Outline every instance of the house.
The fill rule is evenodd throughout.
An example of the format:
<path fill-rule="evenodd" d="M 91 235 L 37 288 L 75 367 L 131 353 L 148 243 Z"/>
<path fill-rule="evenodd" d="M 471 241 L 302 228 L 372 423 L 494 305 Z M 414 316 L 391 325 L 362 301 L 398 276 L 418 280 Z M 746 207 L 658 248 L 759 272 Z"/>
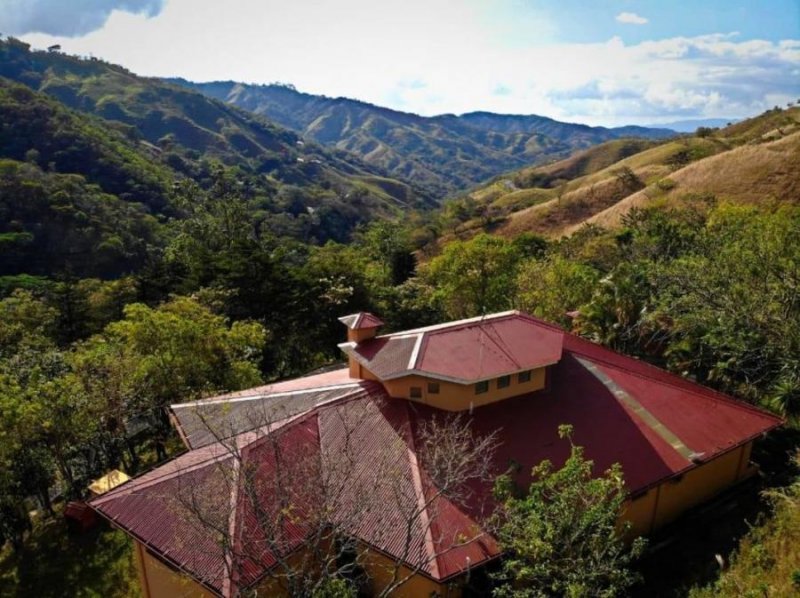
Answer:
<path fill-rule="evenodd" d="M 611 351 L 523 313 L 512 311 L 380 336 L 381 319 L 366 312 L 340 318 L 347 329 L 347 341 L 339 346 L 348 358 L 348 367 L 172 407 L 173 422 L 189 450 L 177 458 L 116 488 L 90 502 L 96 511 L 134 538 L 144 596 L 233 596 L 251 587 L 268 596 L 282 591 L 270 572 L 308 556 L 321 504 L 329 505 L 324 516 L 337 533 L 368 549 L 362 566 L 373 589 L 379 589 L 398 576 L 407 579 L 394 596 L 460 595 L 460 586 L 473 571 L 501 555 L 497 543 L 479 526 L 491 495 L 488 483 L 474 483 L 465 503 L 439 488 L 441 482 L 422 449 L 426 426 L 445 415 L 460 416 L 476 437 L 499 433 L 500 444 L 492 457 L 501 471 L 513 460 L 524 473 L 546 458 L 558 465 L 567 458 L 569 447 L 558 440 L 557 426 L 571 423 L 575 439 L 599 472 L 618 462 L 625 474 L 628 497 L 623 516 L 638 534 L 648 534 L 678 518 L 683 512 L 756 473 L 749 459 L 754 441 L 782 423 L 777 417 L 652 366 Z M 279 522 L 269 534 L 263 526 Z"/>

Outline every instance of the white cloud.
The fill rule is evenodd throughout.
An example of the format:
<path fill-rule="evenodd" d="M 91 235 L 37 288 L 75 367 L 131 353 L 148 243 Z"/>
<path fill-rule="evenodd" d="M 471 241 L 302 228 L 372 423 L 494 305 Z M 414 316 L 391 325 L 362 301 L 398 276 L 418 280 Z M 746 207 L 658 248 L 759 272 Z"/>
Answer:
<path fill-rule="evenodd" d="M 451 0 L 407 0 L 403 3 L 377 3 L 372 0 L 340 0 L 336 2 L 227 0 L 224 20 L 216 4 L 191 0 L 169 0 L 158 19 L 115 11 L 104 28 L 77 39 L 31 34 L 24 39 L 40 48 L 59 42 L 66 52 L 98 56 L 149 76 L 180 76 L 199 81 L 218 79 L 265 83 L 281 80 L 309 93 L 352 97 L 378 104 L 427 115 L 485 110 L 509 113 L 530 113 L 592 124 L 650 123 L 678 118 L 745 117 L 800 97 L 800 41 L 739 40 L 734 34 L 679 37 L 627 45 L 617 37 L 601 43 L 559 44 L 542 41 L 552 30 L 552 22 L 531 20 L 528 42 L 509 46 L 495 35 L 505 35 L 485 26 L 487 5 L 470 0 L 453 12 Z"/>
<path fill-rule="evenodd" d="M 155 16 L 162 10 L 165 0 L 1 0 L 0 4 L 0 31 L 14 35 L 20 35 L 34 32 L 71 37 L 84 35 L 103 27 L 114 10 L 143 14 L 149 17 Z"/>
<path fill-rule="evenodd" d="M 629 12 L 622 12 L 615 17 L 616 21 L 624 24 L 641 25 L 647 24 L 649 22 L 648 19 L 641 16 L 635 13 Z"/>

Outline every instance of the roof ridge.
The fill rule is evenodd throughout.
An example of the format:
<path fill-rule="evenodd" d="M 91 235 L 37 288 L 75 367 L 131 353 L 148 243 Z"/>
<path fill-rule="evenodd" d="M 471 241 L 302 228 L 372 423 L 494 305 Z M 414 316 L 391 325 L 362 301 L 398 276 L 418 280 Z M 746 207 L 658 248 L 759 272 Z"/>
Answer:
<path fill-rule="evenodd" d="M 432 532 L 432 523 L 428 511 L 429 506 L 426 502 L 426 497 L 419 463 L 416 452 L 416 446 L 412 424 L 407 402 L 403 410 L 406 426 L 406 433 L 408 437 L 407 453 L 412 481 L 419 511 L 420 520 L 425 538 L 424 543 L 428 558 L 425 562 L 430 563 L 430 575 L 438 579 L 441 575 Z"/>
<path fill-rule="evenodd" d="M 650 363 L 616 351 L 610 348 L 574 333 L 563 329 L 556 325 L 521 311 L 520 315 L 544 327 L 562 332 L 566 336 L 603 353 L 626 361 L 629 360 L 649 370 L 653 370 L 674 380 L 682 382 L 692 387 L 696 393 L 709 399 L 732 405 L 738 408 L 783 421 L 781 418 L 765 410 L 733 397 L 727 394 L 686 378 Z M 619 365 L 608 359 L 591 356 L 584 352 L 568 347 L 564 347 L 565 352 L 577 353 L 588 358 L 625 371 L 640 378 L 655 381 L 676 388 L 680 389 L 679 385 L 669 380 L 659 380 L 655 377 Z"/>
<path fill-rule="evenodd" d="M 270 392 L 269 391 L 258 394 L 235 396 L 231 398 L 224 398 L 228 395 L 222 395 L 193 401 L 171 404 L 170 409 L 199 406 L 213 405 L 219 403 L 228 403 L 252 400 L 264 399 L 274 397 L 288 396 L 328 390 L 334 390 L 351 388 L 357 388 L 361 386 L 361 381 L 349 382 L 309 387 L 310 388 Z"/>
<path fill-rule="evenodd" d="M 631 360 L 635 363 L 656 371 L 674 380 L 660 380 L 653 376 L 629 368 L 602 357 L 596 357 L 576 349 L 566 348 L 566 352 L 579 354 L 590 361 L 598 362 L 606 366 L 623 371 L 638 378 L 656 382 L 676 389 L 695 394 L 704 398 L 726 404 L 767 417 L 771 417 L 783 421 L 781 418 L 770 412 L 689 379 L 685 378 L 642 360 L 616 352 L 604 346 L 568 333 L 571 336 L 613 355 L 624 360 Z M 690 390 L 683 389 L 677 382 L 679 381 L 690 386 Z"/>
<path fill-rule="evenodd" d="M 517 310 L 509 310 L 507 311 L 448 322 L 391 333 L 374 337 L 381 338 L 395 337 L 407 335 L 412 335 L 420 333 L 424 334 L 442 331 L 469 325 L 470 324 L 479 324 L 486 321 L 492 320 L 492 321 L 517 315 L 527 315 Z"/>

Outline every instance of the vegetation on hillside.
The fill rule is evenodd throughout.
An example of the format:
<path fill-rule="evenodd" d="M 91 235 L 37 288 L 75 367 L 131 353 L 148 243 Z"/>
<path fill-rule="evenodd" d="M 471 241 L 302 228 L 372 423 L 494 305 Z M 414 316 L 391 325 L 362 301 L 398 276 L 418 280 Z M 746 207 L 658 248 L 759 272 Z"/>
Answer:
<path fill-rule="evenodd" d="M 742 541 L 730 561 L 729 568 L 722 572 L 719 579 L 714 583 L 702 588 L 693 588 L 689 598 L 721 598 L 729 596 L 788 598 L 800 594 L 800 478 L 789 487 L 768 492 L 767 496 L 774 510 L 770 517 L 756 525 Z"/>
<path fill-rule="evenodd" d="M 535 115 L 502 115 L 485 112 L 427 117 L 401 112 L 346 98 L 331 98 L 302 93 L 287 85 L 249 85 L 232 82 L 193 83 L 183 80 L 175 80 L 180 84 L 266 117 L 301 134 L 306 138 L 346 150 L 398 177 L 418 182 L 440 197 L 457 192 L 504 172 L 534 163 L 540 163 L 607 140 L 625 137 L 660 138 L 673 136 L 673 131 L 640 127 L 623 127 L 612 129 L 561 122 Z"/>
<path fill-rule="evenodd" d="M 586 222 L 595 222 L 607 227 L 619 227 L 622 217 L 633 207 L 643 207 L 661 202 L 675 203 L 686 195 L 710 193 L 720 199 L 740 202 L 795 201 L 799 190 L 795 172 L 800 144 L 800 107 L 771 109 L 762 115 L 719 130 L 707 130 L 660 143 L 631 140 L 609 141 L 552 164 L 530 167 L 498 177 L 492 181 L 446 203 L 431 225 L 446 240 L 487 231 L 512 237 L 524 231 L 553 237 L 573 233 Z"/>
<path fill-rule="evenodd" d="M 207 192 L 221 167 L 231 172 L 255 211 L 261 212 L 273 232 L 310 242 L 346 241 L 356 226 L 377 217 L 398 217 L 404 210 L 433 204 L 433 198 L 415 186 L 384 176 L 384 172 L 347 153 L 304 142 L 296 135 L 261 118 L 182 87 L 137 76 L 116 65 L 54 53 L 31 51 L 28 45 L 11 38 L 0 40 L 0 157 L 31 162 L 45 170 L 66 174 L 79 174 L 106 193 L 147 207 L 154 215 L 179 216 L 170 198 L 174 182 L 188 180 Z"/>

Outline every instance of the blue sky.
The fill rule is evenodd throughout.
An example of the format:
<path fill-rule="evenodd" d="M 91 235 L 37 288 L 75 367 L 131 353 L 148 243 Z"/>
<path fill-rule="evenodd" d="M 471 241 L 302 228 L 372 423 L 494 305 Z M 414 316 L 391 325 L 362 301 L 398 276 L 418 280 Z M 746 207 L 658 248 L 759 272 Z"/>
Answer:
<path fill-rule="evenodd" d="M 311 93 L 352 97 L 395 108 L 428 115 L 483 110 L 510 113 L 540 114 L 563 120 L 607 125 L 656 123 L 695 118 L 742 118 L 800 98 L 800 0 L 597 0 L 199 0 L 0 0 L 0 31 L 20 37 L 38 48 L 60 42 L 65 52 L 102 57 L 146 76 L 180 76 L 199 81 L 226 79 L 255 83 L 286 82 Z"/>
<path fill-rule="evenodd" d="M 797 38 L 800 31 L 800 0 L 580 0 L 517 0 L 499 3 L 500 19 L 512 22 L 520 18 L 520 14 L 542 16 L 554 23 L 554 32 L 550 42 L 573 43 L 587 43 L 603 41 L 618 35 L 627 43 L 682 36 L 689 37 L 715 33 L 739 32 L 741 39 L 764 39 L 774 41 Z M 620 22 L 615 17 L 625 13 L 636 15 L 648 21 L 639 25 Z M 526 38 L 524 28 L 520 27 L 517 33 L 520 42 Z"/>

